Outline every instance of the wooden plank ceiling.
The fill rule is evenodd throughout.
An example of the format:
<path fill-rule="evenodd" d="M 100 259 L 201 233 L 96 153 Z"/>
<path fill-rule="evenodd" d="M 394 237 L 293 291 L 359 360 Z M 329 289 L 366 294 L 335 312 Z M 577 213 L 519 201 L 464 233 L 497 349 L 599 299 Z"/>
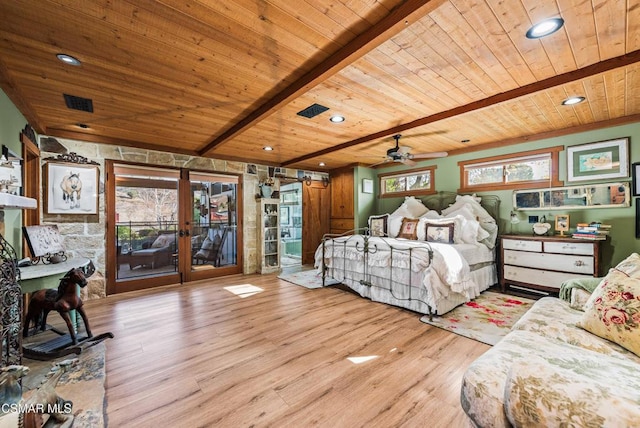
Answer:
<path fill-rule="evenodd" d="M 0 2 L 0 86 L 39 134 L 321 171 L 356 163 L 369 164 L 382 160 L 396 133 L 403 133 L 401 143 L 410 146 L 412 154 L 436 151 L 459 152 L 640 120 L 640 3 L 636 0 L 338 0 L 262 1 L 240 0 L 17 0 Z M 566 23 L 560 31 L 537 41 L 524 36 L 530 25 L 549 17 L 562 17 Z M 62 94 L 92 99 L 93 113 L 68 108 Z M 296 114 L 316 102 L 330 109 L 311 119 Z M 77 68 L 56 60 L 58 52 L 72 55 L 83 63 Z M 570 107 L 559 104 L 570 95 L 586 96 L 586 102 Z M 337 125 L 328 121 L 332 114 L 345 115 L 346 121 Z"/>

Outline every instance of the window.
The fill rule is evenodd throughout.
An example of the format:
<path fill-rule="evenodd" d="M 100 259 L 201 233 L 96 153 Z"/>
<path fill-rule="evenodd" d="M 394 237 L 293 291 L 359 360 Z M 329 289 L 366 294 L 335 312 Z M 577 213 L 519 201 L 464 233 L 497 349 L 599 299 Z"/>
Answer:
<path fill-rule="evenodd" d="M 380 183 L 380 189 L 381 197 L 395 197 L 405 195 L 421 195 L 435 193 L 434 173 L 436 166 L 413 170 L 389 173 L 379 175 Z"/>
<path fill-rule="evenodd" d="M 564 147 L 559 146 L 539 150 L 524 152 L 502 156 L 459 162 L 461 177 L 461 191 L 473 191 L 502 189 L 525 188 L 539 186 L 543 183 L 555 186 L 564 184 L 558 180 L 558 153 Z"/>

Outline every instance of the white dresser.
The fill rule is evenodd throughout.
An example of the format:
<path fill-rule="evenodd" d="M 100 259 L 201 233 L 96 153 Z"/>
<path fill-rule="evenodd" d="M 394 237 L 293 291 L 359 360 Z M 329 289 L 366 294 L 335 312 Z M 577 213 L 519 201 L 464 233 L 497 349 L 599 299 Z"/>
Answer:
<path fill-rule="evenodd" d="M 501 288 L 504 292 L 511 285 L 557 294 L 562 283 L 568 279 L 580 277 L 594 277 L 601 276 L 600 257 L 600 245 L 602 241 L 591 241 L 568 238 L 520 235 L 501 235 L 500 282 Z"/>

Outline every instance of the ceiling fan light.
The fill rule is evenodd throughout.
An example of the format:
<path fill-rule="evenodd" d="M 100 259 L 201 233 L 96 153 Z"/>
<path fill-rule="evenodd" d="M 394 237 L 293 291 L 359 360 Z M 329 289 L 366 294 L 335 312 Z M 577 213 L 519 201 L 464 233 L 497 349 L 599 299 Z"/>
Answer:
<path fill-rule="evenodd" d="M 340 123 L 345 121 L 345 117 L 340 115 L 332 115 L 329 120 L 333 123 Z"/>
<path fill-rule="evenodd" d="M 66 64 L 75 66 L 79 66 L 82 64 L 79 60 L 72 56 L 65 54 L 60 53 L 55 56 L 61 61 Z"/>
<path fill-rule="evenodd" d="M 585 97 L 579 96 L 573 96 L 575 97 L 570 97 L 564 100 L 563 100 L 561 104 L 566 106 L 569 105 L 574 105 L 583 102 L 585 99 Z"/>
<path fill-rule="evenodd" d="M 544 37 L 549 35 L 559 30 L 563 25 L 565 21 L 561 18 L 550 18 L 533 25 L 527 32 L 526 37 L 530 39 L 535 39 Z"/>

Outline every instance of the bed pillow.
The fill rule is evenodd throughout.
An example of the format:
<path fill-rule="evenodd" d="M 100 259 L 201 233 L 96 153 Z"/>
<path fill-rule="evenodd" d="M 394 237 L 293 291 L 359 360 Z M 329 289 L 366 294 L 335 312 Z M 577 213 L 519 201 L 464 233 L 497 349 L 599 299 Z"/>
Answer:
<path fill-rule="evenodd" d="M 402 225 L 403 219 L 406 217 L 399 215 L 389 215 L 388 222 L 388 236 L 394 238 L 398 237 Z"/>
<path fill-rule="evenodd" d="M 381 215 L 375 216 L 370 216 L 368 220 L 368 225 L 370 232 L 370 236 L 388 236 L 388 230 L 389 214 L 385 214 Z"/>
<path fill-rule="evenodd" d="M 417 238 L 417 231 L 419 219 L 403 218 L 401 226 L 400 231 L 397 238 L 403 238 L 407 239 L 416 240 Z"/>
<path fill-rule="evenodd" d="M 416 218 L 420 217 L 430 210 L 418 199 L 413 196 L 406 196 L 404 203 L 400 206 L 405 208 L 408 212 L 407 217 Z"/>
<path fill-rule="evenodd" d="M 457 209 L 448 213 L 447 217 L 459 215 L 463 217 L 465 220 L 462 225 L 461 240 L 465 243 L 473 244 L 477 242 L 481 242 L 490 236 L 489 232 L 482 228 L 477 218 L 472 211 L 472 210 L 467 203 Z"/>
<path fill-rule="evenodd" d="M 607 275 L 596 288 L 584 307 L 584 313 L 577 325 L 593 334 L 616 343 L 634 353 L 640 357 L 640 279 L 631 277 L 622 271 L 612 268 Z"/>
<path fill-rule="evenodd" d="M 426 242 L 430 242 L 445 243 L 450 244 L 454 243 L 455 222 L 442 222 L 432 223 L 431 221 L 427 220 L 424 224 Z"/>
<path fill-rule="evenodd" d="M 624 273 L 630 277 L 637 279 L 640 279 L 640 255 L 637 253 L 633 253 L 617 265 L 615 269 Z"/>

